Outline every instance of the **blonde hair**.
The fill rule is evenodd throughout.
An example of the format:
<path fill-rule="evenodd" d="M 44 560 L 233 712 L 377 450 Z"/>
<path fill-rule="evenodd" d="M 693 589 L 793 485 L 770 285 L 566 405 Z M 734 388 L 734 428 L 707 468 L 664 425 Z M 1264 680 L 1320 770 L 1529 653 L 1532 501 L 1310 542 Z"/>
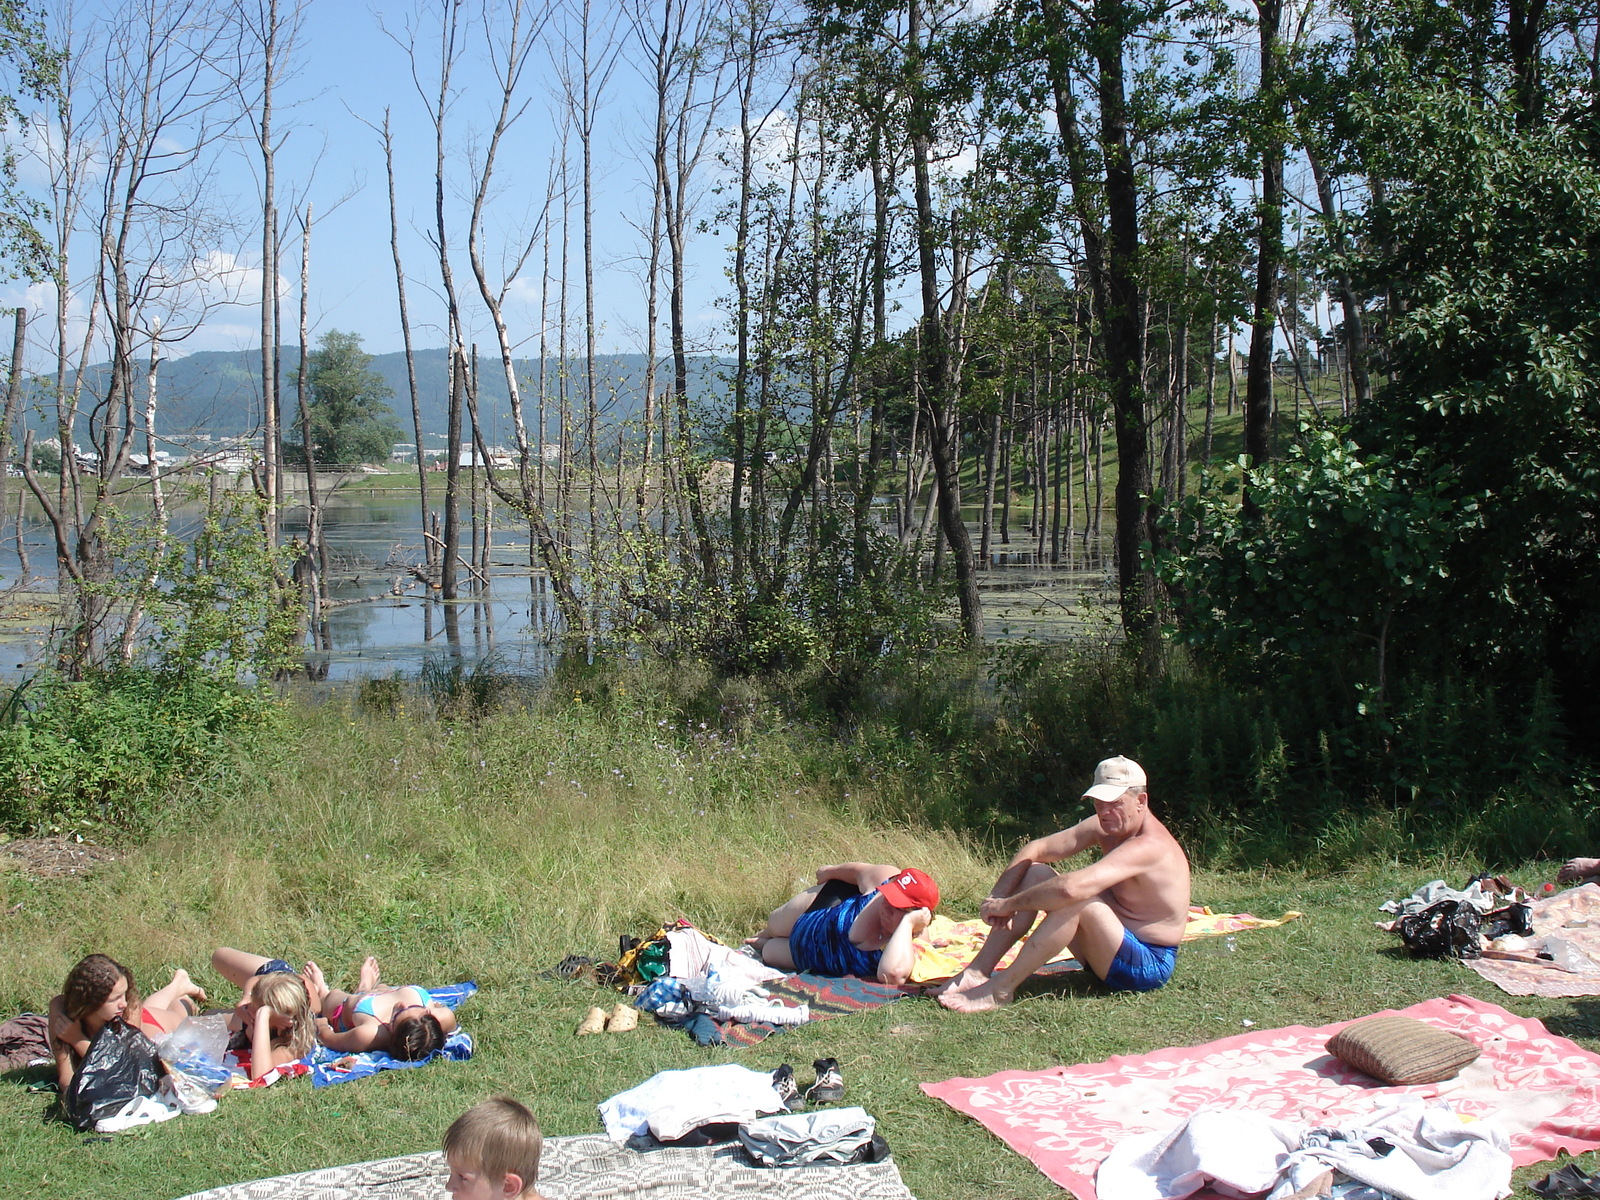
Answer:
<path fill-rule="evenodd" d="M 310 1008 L 309 997 L 302 979 L 297 975 L 285 972 L 273 972 L 257 978 L 253 993 L 253 1000 L 290 1019 L 290 1027 L 286 1034 L 273 1034 L 273 1044 L 286 1046 L 297 1060 L 308 1053 L 315 1043 L 313 1015 Z"/>
<path fill-rule="evenodd" d="M 532 1193 L 537 1176 L 542 1147 L 542 1135 L 533 1115 L 523 1104 L 502 1095 L 480 1103 L 458 1117 L 446 1133 L 443 1148 L 447 1159 L 454 1159 L 467 1168 L 477 1170 L 496 1184 L 514 1172 L 522 1181 L 524 1193 Z"/>

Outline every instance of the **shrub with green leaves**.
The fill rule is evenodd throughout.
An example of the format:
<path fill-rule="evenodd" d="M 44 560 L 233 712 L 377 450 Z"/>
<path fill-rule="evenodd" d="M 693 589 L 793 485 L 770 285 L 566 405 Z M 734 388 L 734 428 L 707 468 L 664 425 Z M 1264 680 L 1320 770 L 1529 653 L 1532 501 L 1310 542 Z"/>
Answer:
<path fill-rule="evenodd" d="M 0 830 L 15 834 L 48 832 L 102 825 L 131 829 L 158 807 L 192 794 L 195 787 L 228 771 L 235 751 L 254 747 L 279 727 L 279 705 L 266 689 L 242 687 L 200 672 L 177 674 L 131 669 L 74 682 L 35 676 L 5 709 L 10 719 L 0 729 Z"/>

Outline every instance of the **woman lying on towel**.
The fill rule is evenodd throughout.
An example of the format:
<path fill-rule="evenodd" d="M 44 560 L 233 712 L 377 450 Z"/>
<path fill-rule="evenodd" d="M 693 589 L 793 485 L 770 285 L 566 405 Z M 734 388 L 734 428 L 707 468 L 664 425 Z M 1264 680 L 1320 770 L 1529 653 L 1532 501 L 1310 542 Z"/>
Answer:
<path fill-rule="evenodd" d="M 306 963 L 306 980 L 312 995 L 313 1007 L 321 1012 L 316 1021 L 318 1040 L 331 1049 L 347 1053 L 382 1051 L 404 1061 L 422 1061 L 443 1047 L 447 1035 L 458 1027 L 454 1013 L 419 985 L 381 986 L 377 960 L 369 955 L 360 969 L 357 992 L 328 988 L 321 969 L 313 962 Z"/>
<path fill-rule="evenodd" d="M 257 1081 L 274 1069 L 304 1057 L 314 1046 L 314 1014 L 305 980 L 287 961 L 220 946 L 212 955 L 213 969 L 241 989 L 241 997 L 229 1020 L 233 1049 L 250 1050 L 250 1078 Z"/>
<path fill-rule="evenodd" d="M 197 1010 L 194 1001 L 205 999 L 205 992 L 181 969 L 174 973 L 171 983 L 141 1001 L 130 970 L 104 954 L 90 954 L 73 966 L 66 979 L 61 993 L 50 1000 L 48 1011 L 49 1040 L 57 1068 L 60 1093 L 64 1098 L 73 1075 L 97 1033 L 109 1022 L 121 1019 L 153 1039 L 162 1039 Z"/>
<path fill-rule="evenodd" d="M 861 863 L 847 863 L 818 868 L 817 885 L 795 896 L 771 914 L 763 931 L 746 942 L 768 966 L 832 976 L 856 976 L 898 986 L 909 978 L 914 961 L 913 939 L 928 925 L 940 898 L 937 884 L 919 869 Z"/>

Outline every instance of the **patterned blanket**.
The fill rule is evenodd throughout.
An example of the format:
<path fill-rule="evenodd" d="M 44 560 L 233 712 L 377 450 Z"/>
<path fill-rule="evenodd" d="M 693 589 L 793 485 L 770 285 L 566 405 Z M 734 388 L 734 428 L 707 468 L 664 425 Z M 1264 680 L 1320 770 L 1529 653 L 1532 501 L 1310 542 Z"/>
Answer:
<path fill-rule="evenodd" d="M 1465 965 L 1508 994 L 1558 998 L 1600 995 L 1600 885 L 1590 883 L 1531 902 L 1535 944 L 1520 952 L 1487 951 L 1485 958 L 1465 961 Z M 1536 956 L 1541 942 L 1550 937 L 1565 939 L 1596 965 L 1573 973 Z"/>
<path fill-rule="evenodd" d="M 546 1139 L 537 1187 L 550 1200 L 745 1200 L 757 1196 L 781 1200 L 914 1200 L 892 1162 L 776 1170 L 753 1168 L 739 1146 L 704 1149 L 663 1148 L 643 1153 L 617 1146 L 601 1135 Z M 229 1185 L 193 1194 L 182 1200 L 441 1200 L 448 1170 L 438 1151 Z"/>
<path fill-rule="evenodd" d="M 978 919 L 956 921 L 944 916 L 937 916 L 914 944 L 917 956 L 910 980 L 917 984 L 934 983 L 953 977 L 975 958 L 990 930 L 986 923 Z M 1249 914 L 1216 913 L 1208 907 L 1191 906 L 1182 941 L 1186 942 L 1254 929 L 1277 927 L 1304 914 L 1289 910 L 1279 919 L 1262 919 Z M 1050 961 L 1039 974 L 1048 975 L 1082 968 L 1066 950 Z M 1021 944 L 1001 959 L 999 967 L 1009 966 Z"/>
<path fill-rule="evenodd" d="M 1494 1118 L 1508 1134 L 1514 1163 L 1519 1166 L 1600 1147 L 1600 1056 L 1549 1032 L 1539 1023 L 1474 998 L 1460 995 L 1413 1004 L 1402 1013 L 1466 1036 L 1479 1045 L 1481 1056 L 1454 1079 L 1431 1085 L 1390 1088 L 1358 1072 L 1325 1052 L 1325 1042 L 1348 1021 L 1317 1028 L 1297 1026 L 1246 1033 L 1191 1048 L 1178 1048 L 1037 1072 L 1009 1071 L 978 1079 L 959 1078 L 922 1086 L 923 1091 L 974 1118 L 1081 1200 L 1096 1200 L 1093 1174 L 1115 1144 L 1131 1134 L 1171 1130 L 1205 1107 L 1241 1110 L 1310 1125 L 1345 1125 L 1404 1094 L 1442 1099 L 1472 1119 Z"/>

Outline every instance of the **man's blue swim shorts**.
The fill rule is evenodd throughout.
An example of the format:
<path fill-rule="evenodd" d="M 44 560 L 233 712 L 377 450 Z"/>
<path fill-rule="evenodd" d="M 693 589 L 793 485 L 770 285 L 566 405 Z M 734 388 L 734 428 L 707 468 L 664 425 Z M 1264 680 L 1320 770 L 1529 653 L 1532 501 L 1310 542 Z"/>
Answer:
<path fill-rule="evenodd" d="M 1111 989 L 1117 991 L 1147 991 L 1159 988 L 1169 980 L 1174 970 L 1177 952 L 1177 946 L 1152 945 L 1145 943 L 1125 928 L 1122 943 L 1103 981 Z"/>

